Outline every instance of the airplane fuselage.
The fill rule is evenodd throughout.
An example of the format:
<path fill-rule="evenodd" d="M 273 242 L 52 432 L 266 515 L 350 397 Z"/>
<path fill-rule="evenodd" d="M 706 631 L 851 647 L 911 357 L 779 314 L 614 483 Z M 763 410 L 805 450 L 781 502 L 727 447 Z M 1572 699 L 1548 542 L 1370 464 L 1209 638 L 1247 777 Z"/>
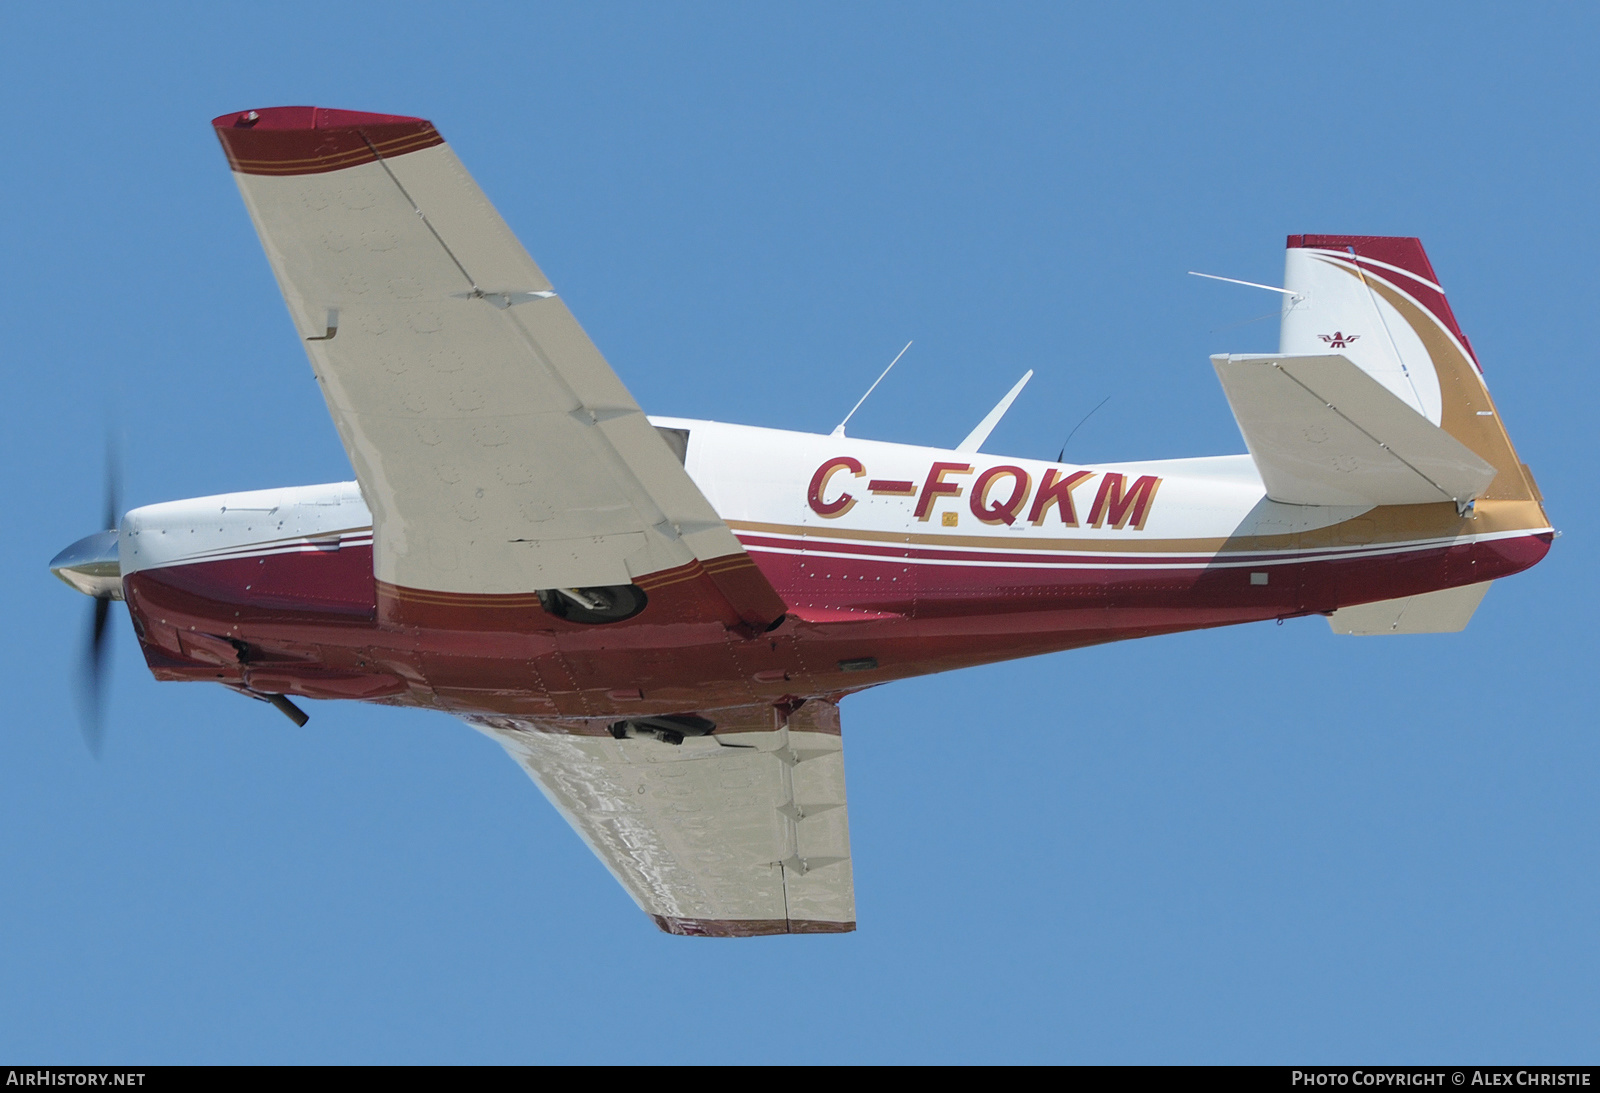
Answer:
<path fill-rule="evenodd" d="M 688 433 L 684 466 L 790 609 L 780 626 L 759 634 L 705 608 L 698 566 L 639 577 L 650 603 L 634 619 L 601 625 L 570 623 L 543 610 L 536 595 L 452 599 L 446 592 L 383 609 L 374 575 L 372 518 L 354 483 L 235 494 L 148 506 L 128 513 L 119 539 L 125 594 L 149 665 L 158 679 L 215 681 L 252 692 L 423 706 L 470 716 L 594 718 L 596 733 L 617 716 L 702 712 L 839 695 L 890 680 L 1134 637 L 1308 614 L 1494 580 L 1534 565 L 1548 550 L 1551 534 L 1537 501 L 1481 499 L 1465 514 L 1450 503 L 1342 508 L 1273 503 L 1248 455 L 1084 466 L 679 419 L 651 419 L 661 429 Z"/>

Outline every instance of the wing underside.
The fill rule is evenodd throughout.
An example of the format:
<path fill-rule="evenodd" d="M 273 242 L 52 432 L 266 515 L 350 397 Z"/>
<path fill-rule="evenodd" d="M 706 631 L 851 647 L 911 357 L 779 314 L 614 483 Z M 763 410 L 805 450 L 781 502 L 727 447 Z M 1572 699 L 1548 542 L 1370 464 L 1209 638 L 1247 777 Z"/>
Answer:
<path fill-rule="evenodd" d="M 430 123 L 420 119 L 305 108 L 280 108 L 218 118 L 214 123 L 374 518 L 374 561 L 381 599 L 393 588 L 453 596 L 517 595 L 547 589 L 626 585 L 648 575 L 700 564 L 743 622 L 761 628 L 783 614 L 783 605 L 531 258 Z"/>
<path fill-rule="evenodd" d="M 474 726 L 496 739 L 522 767 L 634 899 L 666 932 L 696 936 L 743 936 L 851 931 L 855 921 L 842 748 L 837 706 L 814 699 L 786 718 L 770 706 L 723 712 L 715 734 L 688 738 L 676 746 L 643 735 L 616 740 L 603 722 L 542 722 L 499 717 L 470 719 Z"/>

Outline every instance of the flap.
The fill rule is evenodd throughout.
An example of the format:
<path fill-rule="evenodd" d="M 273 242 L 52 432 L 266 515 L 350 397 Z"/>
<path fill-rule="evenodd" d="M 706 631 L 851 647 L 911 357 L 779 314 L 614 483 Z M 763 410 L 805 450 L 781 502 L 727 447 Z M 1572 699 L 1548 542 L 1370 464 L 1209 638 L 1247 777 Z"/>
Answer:
<path fill-rule="evenodd" d="M 1483 492 L 1495 476 L 1495 468 L 1401 400 L 1341 354 L 1302 356 L 1260 355 L 1215 356 L 1211 359 L 1270 498 L 1283 503 L 1313 505 L 1386 505 L 1453 502 L 1462 507 Z"/>
<path fill-rule="evenodd" d="M 537 721 L 499 717 L 469 720 L 504 746 L 635 900 L 666 932 L 696 936 L 749 936 L 785 933 L 847 932 L 854 929 L 855 917 L 841 738 L 836 705 L 814 698 L 784 720 L 770 705 L 712 712 L 717 728 L 711 735 L 684 735 L 678 745 L 656 738 L 645 721 L 616 740 L 604 721 Z"/>

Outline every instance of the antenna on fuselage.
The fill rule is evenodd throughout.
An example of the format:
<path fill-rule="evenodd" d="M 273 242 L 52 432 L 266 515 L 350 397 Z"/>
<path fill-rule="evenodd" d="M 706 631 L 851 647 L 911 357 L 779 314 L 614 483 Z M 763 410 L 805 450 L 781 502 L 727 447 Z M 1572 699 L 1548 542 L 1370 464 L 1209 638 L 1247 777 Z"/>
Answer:
<path fill-rule="evenodd" d="M 1030 368 L 990 412 L 954 450 L 958 452 L 978 452 L 998 423 L 1034 374 Z"/>
<path fill-rule="evenodd" d="M 1077 431 L 1102 407 L 1109 401 L 1110 395 L 1108 395 L 1082 418 L 1068 435 L 1061 448 L 1056 462 L 1061 463 L 1064 457 L 1065 448 Z"/>
<path fill-rule="evenodd" d="M 852 408 L 845 418 L 832 432 L 831 436 L 845 436 L 845 426 L 853 415 L 888 374 L 914 342 L 908 341 L 902 349 Z"/>

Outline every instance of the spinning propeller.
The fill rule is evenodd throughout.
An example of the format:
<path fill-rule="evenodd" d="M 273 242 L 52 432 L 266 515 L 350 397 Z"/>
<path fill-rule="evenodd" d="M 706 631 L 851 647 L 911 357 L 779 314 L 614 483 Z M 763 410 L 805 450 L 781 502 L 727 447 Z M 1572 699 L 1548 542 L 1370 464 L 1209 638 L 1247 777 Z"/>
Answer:
<path fill-rule="evenodd" d="M 103 738 L 102 710 L 108 650 L 108 629 L 111 601 L 123 599 L 118 544 L 118 530 L 121 514 L 118 502 L 119 477 L 115 459 L 108 445 L 107 469 L 105 483 L 105 529 L 81 539 L 57 554 L 50 564 L 51 571 L 63 581 L 94 599 L 87 645 L 80 666 L 82 728 L 86 745 L 97 758 Z"/>

